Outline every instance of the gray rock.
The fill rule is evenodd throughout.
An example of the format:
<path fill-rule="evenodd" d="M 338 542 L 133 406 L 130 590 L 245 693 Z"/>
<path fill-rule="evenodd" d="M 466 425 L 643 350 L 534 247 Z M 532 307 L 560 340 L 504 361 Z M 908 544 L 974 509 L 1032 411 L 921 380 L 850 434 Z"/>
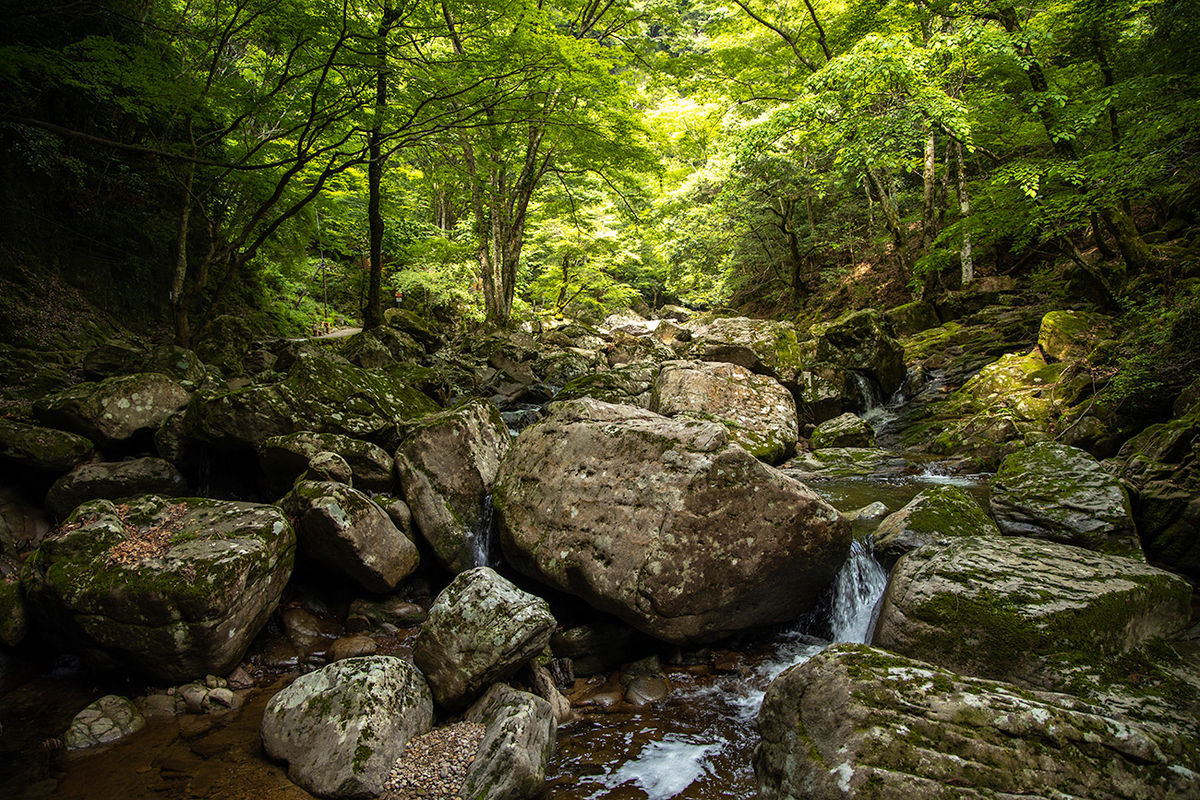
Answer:
<path fill-rule="evenodd" d="M 415 667 L 401 659 L 381 655 L 344 660 L 302 676 L 272 698 L 263 717 L 261 732 L 264 748 L 272 758 L 288 761 L 288 777 L 305 789 L 322 797 L 363 798 L 380 795 L 393 764 L 401 755 L 408 740 L 433 728 L 433 705 L 427 684 Z"/>
<path fill-rule="evenodd" d="M 300 432 L 266 439 L 259 448 L 260 464 L 269 488 L 281 494 L 291 488 L 295 481 L 309 468 L 312 457 L 323 452 L 335 453 L 345 460 L 351 471 L 354 486 L 363 491 L 386 492 L 393 487 L 393 459 L 384 449 L 375 444 L 343 435 L 328 433 Z"/>
<path fill-rule="evenodd" d="M 914 549 L 950 537 L 973 536 L 999 536 L 1000 532 L 990 517 L 983 511 L 975 500 L 961 488 L 950 485 L 938 485 L 921 491 L 906 505 L 883 520 L 874 534 L 874 549 L 877 554 L 893 561 Z"/>
<path fill-rule="evenodd" d="M 321 563 L 336 569 L 369 591 L 383 593 L 390 592 L 419 566 L 419 554 L 414 543 L 397 528 L 386 512 L 364 494 L 344 484 L 326 481 L 300 481 L 279 504 L 296 522 L 298 542 L 302 552 Z"/>
<path fill-rule="evenodd" d="M 80 434 L 102 445 L 120 444 L 141 432 L 155 432 L 169 416 L 186 405 L 190 396 L 177 382 L 166 376 L 153 372 L 106 379 L 98 383 L 80 384 L 34 404 L 35 416 L 45 424 Z"/>
<path fill-rule="evenodd" d="M 645 365 L 629 365 L 610 370 L 585 375 L 568 382 L 556 396 L 556 400 L 563 401 L 588 397 L 605 402 L 632 405 L 649 409 L 651 402 L 651 392 L 659 368 Z"/>
<path fill-rule="evenodd" d="M 768 689 L 758 717 L 762 740 L 753 757 L 761 800 L 825 800 L 903 798 L 954 798 L 1076 797 L 1163 800 L 1200 795 L 1200 766 L 1194 737 L 1124 717 L 1110 709 L 1061 694 L 1024 690 L 1008 684 L 959 676 L 941 668 L 862 645 L 835 645 L 777 678 Z"/>
<path fill-rule="evenodd" d="M 337 638 L 329 648 L 329 661 L 334 662 L 356 657 L 373 655 L 378 650 L 378 645 L 371 637 L 361 634 L 352 634 Z"/>
<path fill-rule="evenodd" d="M 338 454 L 326 451 L 315 454 L 309 461 L 308 465 L 309 479 L 319 481 L 329 481 L 343 483 L 352 487 L 353 483 L 353 475 L 348 463 Z"/>
<path fill-rule="evenodd" d="M 1047 539 L 1103 552 L 1144 559 L 1136 533 L 1129 499 L 1121 483 L 1083 450 L 1055 443 L 1042 443 L 1016 452 L 1005 459 L 992 484 L 991 511 L 1002 533 Z"/>
<path fill-rule="evenodd" d="M 832 322 L 812 326 L 810 331 L 815 343 L 815 360 L 835 364 L 843 368 L 864 372 L 878 383 L 885 397 L 890 396 L 903 383 L 906 372 L 903 347 L 885 332 L 881 315 L 871 308 L 847 313 Z"/>
<path fill-rule="evenodd" d="M 426 676 L 438 704 L 452 710 L 462 708 L 489 685 L 507 678 L 545 648 L 557 623 L 545 601 L 522 591 L 486 566 L 463 571 L 437 598 L 418 634 L 413 651 L 413 660 Z"/>
<path fill-rule="evenodd" d="M 525 574 L 580 597 L 651 635 L 676 643 L 712 641 L 747 628 L 792 619 L 812 605 L 837 572 L 850 548 L 850 526 L 809 488 L 758 461 L 742 448 L 729 443 L 726 429 L 713 423 L 667 418 L 639 409 L 585 399 L 554 404 L 547 418 L 522 432 L 501 467 L 493 492 L 503 551 L 510 564 Z"/>
<path fill-rule="evenodd" d="M 688 349 L 690 357 L 705 361 L 716 361 L 736 364 L 754 372 L 769 375 L 784 384 L 794 383 L 803 368 L 802 353 L 794 326 L 786 322 L 737 317 L 716 319 L 706 324 L 692 329 L 691 343 Z"/>
<path fill-rule="evenodd" d="M 1158 637 L 1171 637 L 1185 629 L 1190 612 L 1191 586 L 1182 578 L 1131 559 L 1106 555 L 1057 543 L 1020 537 L 965 537 L 914 550 L 896 563 L 882 602 L 872 643 L 908 656 L 932 662 L 964 674 L 1053 689 L 1072 687 L 1082 672 Z"/>
<path fill-rule="evenodd" d="M 474 760 L 468 769 L 460 795 L 467 800 L 527 800 L 538 796 L 543 788 L 546 768 L 555 747 L 557 726 L 550 704 L 538 697 L 497 683 L 468 710 L 464 717 L 467 721 L 485 724 L 487 728 Z"/>
<path fill-rule="evenodd" d="M 688 361 L 665 362 L 654 383 L 650 410 L 668 417 L 680 416 L 718 422 L 729 431 L 731 439 L 756 457 L 769 463 L 779 464 L 793 452 L 799 435 L 795 402 L 789 392 L 773 378 L 754 374 L 737 364 Z"/>
<path fill-rule="evenodd" d="M 65 473 L 88 458 L 94 451 L 93 443 L 83 436 L 50 428 L 25 424 L 8 419 L 0 418 L 0 459 L 21 469 L 31 469 L 53 474 Z"/>
<path fill-rule="evenodd" d="M 21 582 L 31 613 L 43 622 L 43 631 L 82 651 L 99 666 L 127 669 L 172 684 L 211 673 L 224 674 L 234 667 L 273 611 L 291 572 L 296 538 L 285 515 L 274 506 L 191 498 L 175 502 L 149 495 L 131 502 L 122 519 L 109 501 L 93 501 L 79 507 L 69 520 L 80 524 L 47 537 L 26 562 Z"/>
<path fill-rule="evenodd" d="M 46 508 L 58 519 L 63 519 L 81 503 L 95 499 L 116 500 L 137 495 L 152 494 L 170 497 L 177 497 L 187 493 L 187 485 L 180 471 L 169 462 L 159 458 L 145 457 L 118 462 L 99 462 L 82 465 L 58 479 L 51 487 L 45 499 Z"/>
<path fill-rule="evenodd" d="M 809 442 L 811 449 L 838 448 L 873 448 L 876 443 L 874 431 L 870 424 L 853 413 L 848 412 L 819 424 L 813 432 Z"/>
<path fill-rule="evenodd" d="M 107 695 L 94 702 L 76 715 L 62 739 L 64 746 L 69 750 L 78 750 L 114 742 L 141 729 L 145 723 L 145 718 L 133 702 L 126 698 L 114 695 Z"/>
<path fill-rule="evenodd" d="M 511 437 L 495 404 L 481 400 L 470 400 L 444 412 L 430 416 L 407 435 L 396 452 L 395 463 L 406 501 L 419 531 L 430 544 L 439 561 L 453 572 L 460 572 L 475 566 L 475 536 L 486 535 L 485 498 L 491 490 L 501 459 L 510 445 Z"/>

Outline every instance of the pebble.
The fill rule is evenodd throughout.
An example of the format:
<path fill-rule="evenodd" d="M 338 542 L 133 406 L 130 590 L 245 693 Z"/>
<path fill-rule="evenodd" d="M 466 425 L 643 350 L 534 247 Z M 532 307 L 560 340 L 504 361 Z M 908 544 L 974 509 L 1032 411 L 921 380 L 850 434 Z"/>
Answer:
<path fill-rule="evenodd" d="M 461 800 L 459 794 L 469 766 L 473 762 L 487 727 L 482 723 L 461 722 L 437 728 L 408 742 L 402 756 L 395 764 L 386 782 L 382 800 Z"/>

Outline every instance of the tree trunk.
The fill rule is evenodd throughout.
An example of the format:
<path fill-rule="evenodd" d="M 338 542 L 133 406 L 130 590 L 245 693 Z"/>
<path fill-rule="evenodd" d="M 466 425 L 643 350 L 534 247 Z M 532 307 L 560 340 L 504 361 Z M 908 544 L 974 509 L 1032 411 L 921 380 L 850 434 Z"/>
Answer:
<path fill-rule="evenodd" d="M 931 125 L 925 143 L 923 169 L 923 200 L 921 246 L 922 250 L 927 250 L 932 244 L 936 236 L 935 204 L 936 186 L 936 137 Z"/>
<path fill-rule="evenodd" d="M 912 277 L 911 267 L 907 244 L 894 201 L 889 192 L 886 191 L 882 181 L 873 169 L 867 168 L 866 173 L 875 193 L 879 198 L 887 229 L 892 236 L 900 266 L 902 278 L 907 283 Z"/>
<path fill-rule="evenodd" d="M 956 174 L 960 216 L 961 220 L 964 225 L 971 213 L 969 197 L 966 187 L 965 172 L 962 143 L 956 140 Z M 973 261 L 970 235 L 964 227 L 960 254 L 961 270 L 961 288 L 966 288 L 973 279 Z"/>
<path fill-rule="evenodd" d="M 188 268 L 187 242 L 190 228 L 190 219 L 193 205 L 192 192 L 195 167 L 193 163 L 188 165 L 181 200 L 182 204 L 175 248 L 175 266 L 170 297 L 175 333 L 175 343 L 181 347 L 188 348 L 192 347 L 190 323 L 188 315 L 188 296 L 185 291 Z"/>
<path fill-rule="evenodd" d="M 384 223 L 381 211 L 382 178 L 384 167 L 384 157 L 382 151 L 383 129 L 383 117 L 388 105 L 387 66 L 387 48 L 389 28 L 392 22 L 392 11 L 386 3 L 376 37 L 376 87 L 373 124 L 369 136 L 368 186 L 369 260 L 369 279 L 363 314 L 363 327 L 368 330 L 381 327 L 383 323 L 382 306 L 382 292 Z"/>

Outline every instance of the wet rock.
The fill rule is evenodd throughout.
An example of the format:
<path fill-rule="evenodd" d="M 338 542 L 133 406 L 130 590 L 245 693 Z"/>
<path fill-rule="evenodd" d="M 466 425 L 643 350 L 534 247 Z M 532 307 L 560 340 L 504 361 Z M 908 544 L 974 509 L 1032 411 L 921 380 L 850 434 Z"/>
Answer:
<path fill-rule="evenodd" d="M 269 438 L 264 441 L 259 449 L 260 463 L 269 488 L 281 494 L 291 488 L 297 478 L 310 468 L 310 459 L 322 452 L 335 453 L 345 460 L 353 477 L 353 485 L 361 491 L 386 492 L 393 487 L 393 460 L 384 449 L 372 443 L 346 436 L 329 433 L 298 432 L 293 434 Z"/>
<path fill-rule="evenodd" d="M 886 505 L 879 501 L 875 501 L 867 505 L 849 512 L 843 512 L 843 516 L 852 522 L 859 520 L 879 520 L 888 516 L 888 510 Z"/>
<path fill-rule="evenodd" d="M 316 454 L 309 460 L 308 467 L 309 479 L 317 481 L 329 481 L 343 483 L 352 487 L 353 481 L 353 474 L 346 460 L 336 453 L 328 452 L 321 452 Z"/>
<path fill-rule="evenodd" d="M 203 397 L 188 407 L 188 426 L 200 440 L 227 449 L 255 449 L 269 438 L 303 431 L 333 433 L 374 442 L 391 444 L 398 438 L 397 425 L 404 421 L 416 419 L 437 410 L 436 403 L 404 380 L 379 370 L 366 370 L 325 358 L 304 358 L 296 360 L 281 383 L 267 385 L 252 385 L 223 395 Z"/>
<path fill-rule="evenodd" d="M 140 433 L 153 434 L 172 413 L 188 404 L 189 394 L 176 381 L 158 373 L 145 373 L 106 379 L 97 383 L 84 383 L 34 403 L 35 416 L 47 425 L 80 434 L 103 446 L 120 444 Z"/>
<path fill-rule="evenodd" d="M 897 341 L 885 333 L 882 315 L 871 308 L 847 313 L 832 322 L 816 325 L 809 329 L 815 344 L 815 360 L 835 364 L 843 368 L 863 372 L 877 382 L 886 398 L 898 389 L 905 378 L 904 351 Z"/>
<path fill-rule="evenodd" d="M 874 549 L 876 553 L 891 562 L 919 547 L 937 542 L 947 537 L 976 536 L 999 536 L 1000 532 L 993 521 L 970 495 L 960 488 L 952 485 L 941 485 L 923 490 L 901 509 L 884 519 L 874 534 Z"/>
<path fill-rule="evenodd" d="M 172 717 L 184 712 L 187 709 L 181 708 L 177 694 L 157 693 L 134 701 L 145 718 L 164 717 Z"/>
<path fill-rule="evenodd" d="M 433 721 L 433 702 L 421 673 L 405 660 L 384 656 L 346 659 L 300 677 L 273 697 L 265 711 L 261 731 L 264 748 L 271 757 L 288 762 L 288 775 L 296 784 L 321 797 L 369 798 L 382 792 L 386 778 L 410 739 L 431 729 Z"/>
<path fill-rule="evenodd" d="M 340 637 L 329 647 L 329 661 L 334 662 L 356 657 L 373 655 L 378 650 L 378 645 L 371 637 L 361 634 L 353 634 Z"/>
<path fill-rule="evenodd" d="M 882 602 L 872 643 L 902 654 L 932 662 L 964 674 L 1054 689 L 1064 688 L 1089 669 L 1158 637 L 1171 637 L 1185 629 L 1190 612 L 1191 586 L 1182 578 L 1131 559 L 1106 555 L 1057 543 L 1019 537 L 968 537 L 914 550 L 896 563 Z"/>
<path fill-rule="evenodd" d="M 340 626 L 331 620 L 326 619 L 303 607 L 293 606 L 280 610 L 279 617 L 285 634 L 300 655 L 307 657 L 316 654 L 325 654 L 341 632 Z"/>
<path fill-rule="evenodd" d="M 828 448 L 875 448 L 875 433 L 869 423 L 852 413 L 848 412 L 819 424 L 810 437 L 809 446 L 814 450 Z"/>
<path fill-rule="evenodd" d="M 42 621 L 44 633 L 84 652 L 99 666 L 116 666 L 170 683 L 232 669 L 270 616 L 291 573 L 296 538 L 286 517 L 274 506 L 193 498 L 176 502 L 150 495 L 131 502 L 120 511 L 108 501 L 92 501 L 77 508 L 66 527 L 45 539 L 26 562 L 21 581 L 31 612 Z"/>
<path fill-rule="evenodd" d="M 475 566 L 473 536 L 486 535 L 485 500 L 490 491 L 502 458 L 509 446 L 511 437 L 496 406 L 483 400 L 469 400 L 450 410 L 428 417 L 405 437 L 396 453 L 395 463 L 406 500 L 420 533 L 430 544 L 439 561 L 455 573 Z"/>
<path fill-rule="evenodd" d="M 1163 800 L 1200 794 L 1200 770 L 1194 738 L 1125 717 L 1109 708 L 1064 695 L 1025 690 L 1007 684 L 960 676 L 941 668 L 862 645 L 835 645 L 777 678 L 768 689 L 758 718 L 762 740 L 753 757 L 761 800 L 826 800 L 890 798 L 1098 797 Z"/>
<path fill-rule="evenodd" d="M 789 392 L 774 379 L 754 374 L 736 364 L 689 361 L 670 361 L 663 364 L 653 387 L 650 410 L 668 417 L 681 417 L 719 422 L 729 431 L 731 439 L 758 458 L 772 464 L 780 463 L 794 451 L 798 436 L 798 428 L 795 402 Z"/>
<path fill-rule="evenodd" d="M 20 585 L 21 563 L 11 555 L 0 554 L 0 642 L 9 647 L 14 647 L 23 641 L 28 631 L 28 618 L 25 601 Z"/>
<path fill-rule="evenodd" d="M 991 511 L 1002 533 L 1046 539 L 1113 554 L 1144 559 L 1135 529 L 1129 499 L 1120 483 L 1086 452 L 1066 445 L 1045 442 L 1017 452 L 1006 458 L 992 483 Z"/>
<path fill-rule="evenodd" d="M 546 701 L 550 706 L 556 723 L 561 725 L 573 719 L 574 715 L 571 709 L 570 701 L 559 691 L 559 686 L 550 670 L 534 659 L 528 664 L 529 670 L 530 684 L 536 695 Z"/>
<path fill-rule="evenodd" d="M 502 464 L 493 492 L 503 551 L 513 568 L 578 597 L 652 635 L 676 643 L 711 641 L 748 628 L 794 618 L 813 603 L 847 557 L 850 525 L 812 491 L 729 443 L 727 432 L 718 424 L 682 419 L 673 420 L 643 410 L 585 399 L 553 404 L 547 419 L 523 432 Z"/>
<path fill-rule="evenodd" d="M 941 325 L 935 306 L 927 301 L 918 300 L 913 302 L 890 309 L 886 312 L 886 317 L 896 336 L 904 337 Z"/>
<path fill-rule="evenodd" d="M 785 384 L 795 382 L 797 375 L 803 370 L 802 353 L 794 326 L 786 322 L 738 317 L 716 319 L 702 326 L 694 327 L 688 353 L 690 357 L 703 361 L 728 362 L 745 368 L 756 373 L 768 375 Z"/>
<path fill-rule="evenodd" d="M 581 677 L 587 677 L 608 671 L 630 659 L 640 634 L 626 624 L 600 622 L 578 626 L 555 632 L 550 642 L 555 656 L 571 660 L 575 674 Z"/>
<path fill-rule="evenodd" d="M 1057 310 L 1048 313 L 1043 317 L 1038 336 L 1038 344 L 1048 360 L 1063 361 L 1086 358 L 1101 341 L 1114 338 L 1110 320 L 1102 315 L 1081 311 Z"/>
<path fill-rule="evenodd" d="M 281 507 L 295 520 L 299 546 L 306 555 L 321 563 L 338 570 L 368 591 L 383 593 L 390 592 L 419 566 L 419 554 L 414 543 L 398 529 L 386 512 L 363 493 L 341 483 L 313 481 L 300 481 L 280 502 Z"/>
<path fill-rule="evenodd" d="M 95 499 L 116 500 L 137 495 L 152 494 L 170 497 L 177 497 L 187 493 L 187 485 L 182 475 L 174 465 L 160 458 L 145 457 L 118 462 L 98 462 L 81 465 L 59 479 L 51 486 L 45 501 L 47 509 L 58 519 L 63 519 L 81 503 Z"/>
<path fill-rule="evenodd" d="M 31 469 L 52 474 L 64 473 L 88 458 L 93 453 L 93 443 L 85 437 L 51 428 L 29 425 L 5 418 L 0 418 L 0 460 L 22 469 Z"/>
<path fill-rule="evenodd" d="M 416 627 L 427 619 L 428 614 L 421 606 L 398 597 L 394 597 L 379 601 L 360 598 L 351 603 L 346 625 L 348 630 L 368 630 L 386 624 L 390 624 L 402 627 Z"/>
<path fill-rule="evenodd" d="M 556 740 L 557 726 L 549 704 L 536 696 L 515 690 L 503 684 L 494 684 L 484 696 L 469 709 L 464 718 L 468 721 L 485 724 L 487 728 L 476 759 L 467 770 L 461 796 L 479 800 L 525 800 L 538 796 L 542 790 L 547 765 L 553 753 Z"/>
<path fill-rule="evenodd" d="M 64 746 L 69 750 L 78 750 L 114 742 L 141 729 L 145 723 L 145 718 L 131 700 L 115 695 L 107 695 L 94 702 L 76 715 L 62 739 Z"/>
<path fill-rule="evenodd" d="M 852 405 L 851 394 L 849 390 L 850 375 L 848 371 L 835 365 L 812 363 L 797 375 L 794 391 L 799 413 L 803 420 L 811 424 L 818 424 L 842 414 L 844 410 Z"/>
<path fill-rule="evenodd" d="M 834 447 L 818 449 L 795 455 L 785 473 L 801 480 L 811 476 L 829 477 L 874 476 L 880 477 L 905 474 L 910 465 L 907 459 L 899 453 L 877 448 Z"/>
<path fill-rule="evenodd" d="M 439 705 L 452 710 L 462 708 L 489 685 L 507 678 L 545 648 L 556 625 L 545 601 L 522 591 L 486 566 L 461 572 L 437 598 L 418 634 L 413 651 L 413 660 L 425 675 Z"/>

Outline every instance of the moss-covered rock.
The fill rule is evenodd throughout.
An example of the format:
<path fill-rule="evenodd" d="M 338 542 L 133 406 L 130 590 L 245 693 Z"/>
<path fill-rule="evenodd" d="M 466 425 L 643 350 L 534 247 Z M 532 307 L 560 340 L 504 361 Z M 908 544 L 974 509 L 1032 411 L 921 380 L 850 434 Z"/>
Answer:
<path fill-rule="evenodd" d="M 613 369 L 582 376 L 569 381 L 555 397 L 558 402 L 588 397 L 607 403 L 632 405 L 642 408 L 650 408 L 651 392 L 659 368 L 646 365 L 627 365 Z"/>
<path fill-rule="evenodd" d="M 874 429 L 864 420 L 855 414 L 848 412 L 821 423 L 814 430 L 809 439 L 809 446 L 814 450 L 828 448 L 874 448 L 876 443 Z"/>
<path fill-rule="evenodd" d="M 112 743 L 140 730 L 145 724 L 145 718 L 131 700 L 117 695 L 107 695 L 90 704 L 76 715 L 62 738 L 63 745 L 69 750 L 78 750 Z"/>
<path fill-rule="evenodd" d="M 541 698 L 526 692 L 521 692 L 503 684 L 495 684 L 464 714 L 464 719 L 486 725 L 486 731 L 475 758 L 468 768 L 460 795 L 465 800 L 514 800 L 537 797 L 542 792 L 546 769 L 554 750 L 557 726 L 550 704 Z"/>
<path fill-rule="evenodd" d="M 307 469 L 310 459 L 322 452 L 336 453 L 345 460 L 350 469 L 355 487 L 363 491 L 388 492 L 394 485 L 392 457 L 384 449 L 373 443 L 340 434 L 302 431 L 296 433 L 268 438 L 259 446 L 259 460 L 268 490 L 280 494 L 286 492 Z"/>
<path fill-rule="evenodd" d="M 78 507 L 66 525 L 45 539 L 24 564 L 21 583 L 32 615 L 44 623 L 44 633 L 82 651 L 99 667 L 118 667 L 172 684 L 211 674 L 224 674 L 234 667 L 276 606 L 293 567 L 295 536 L 285 515 L 275 506 L 194 498 L 175 501 L 148 495 L 121 507 L 100 499 Z"/>
<path fill-rule="evenodd" d="M 1129 498 L 1120 482 L 1083 450 L 1055 443 L 1042 443 L 1016 452 L 1006 458 L 992 483 L 991 512 L 1002 533 L 1012 536 L 1030 536 L 1145 560 L 1135 530 Z"/>
<path fill-rule="evenodd" d="M 932 303 L 922 300 L 918 300 L 890 309 L 886 313 L 886 317 L 896 335 L 900 337 L 909 336 L 916 333 L 941 326 L 941 322 Z"/>
<path fill-rule="evenodd" d="M 0 554 L 0 643 L 13 648 L 23 641 L 28 631 L 28 617 L 23 594 L 20 584 L 21 565 L 17 559 L 7 554 Z"/>
<path fill-rule="evenodd" d="M 896 391 L 903 382 L 906 371 L 903 346 L 885 332 L 882 316 L 872 308 L 847 313 L 833 321 L 812 326 L 810 333 L 816 344 L 815 360 L 832 363 L 847 369 L 864 372 L 878 383 L 886 397 Z"/>
<path fill-rule="evenodd" d="M 743 317 L 717 319 L 692 327 L 692 336 L 687 355 L 698 360 L 732 363 L 757 373 L 769 375 L 784 384 L 793 383 L 804 366 L 798 335 L 793 325 L 780 321 L 751 319 Z"/>
<path fill-rule="evenodd" d="M 937 542 L 948 537 L 981 536 L 999 536 L 1000 532 L 993 521 L 967 492 L 955 485 L 937 485 L 921 491 L 909 503 L 883 520 L 874 534 L 874 551 L 891 562 L 919 547 Z"/>
<path fill-rule="evenodd" d="M 388 656 L 370 656 L 346 659 L 301 676 L 271 699 L 262 718 L 261 737 L 268 756 L 288 762 L 288 778 L 310 792 L 328 798 L 371 798 L 381 794 L 390 771 L 411 738 L 431 730 L 433 722 L 433 701 L 422 674 L 408 661 Z"/>
<path fill-rule="evenodd" d="M 27 424 L 0 417 L 0 459 L 16 467 L 52 474 L 64 473 L 86 460 L 93 452 L 94 447 L 92 441 L 82 436 L 50 428 Z"/>
<path fill-rule="evenodd" d="M 485 504 L 501 462 L 511 443 L 511 437 L 497 407 L 489 401 L 473 399 L 438 414 L 430 415 L 410 431 L 395 452 L 395 469 L 400 478 L 403 493 L 417 527 L 443 565 L 456 573 L 483 563 L 476 552 L 488 543 L 490 516 Z"/>
<path fill-rule="evenodd" d="M 97 383 L 84 383 L 35 403 L 34 412 L 39 420 L 50 426 L 77 433 L 101 445 L 120 444 L 143 432 L 152 435 L 170 415 L 187 404 L 190 396 L 175 380 L 159 373 L 142 373 L 106 379 Z"/>
<path fill-rule="evenodd" d="M 144 457 L 118 462 L 95 462 L 82 465 L 55 481 L 48 491 L 45 502 L 47 510 L 58 519 L 63 519 L 80 504 L 95 499 L 117 500 L 138 495 L 152 494 L 175 498 L 187 493 L 187 484 L 179 470 L 166 460 L 152 457 Z"/>
<path fill-rule="evenodd" d="M 718 422 L 729 431 L 731 439 L 759 459 L 772 464 L 779 464 L 794 451 L 798 437 L 796 406 L 791 394 L 773 378 L 755 374 L 736 364 L 689 361 L 670 361 L 663 364 L 653 386 L 650 410 L 668 417 L 682 417 Z"/>
<path fill-rule="evenodd" d="M 777 678 L 767 691 L 758 719 L 762 740 L 753 757 L 761 800 L 816 800 L 926 798 L 1088 797 L 1130 800 L 1163 800 L 1200 795 L 1200 764 L 1196 737 L 1169 726 L 1133 719 L 1102 703 L 1088 703 L 1066 695 L 1026 690 L 1004 683 L 965 677 L 933 665 L 861 645 L 836 645 Z"/>
<path fill-rule="evenodd" d="M 1113 338 L 1112 323 L 1106 316 L 1082 311 L 1058 310 L 1049 312 L 1043 317 L 1038 336 L 1038 344 L 1047 358 L 1053 361 L 1064 361 L 1086 358 L 1101 341 Z"/>
<path fill-rule="evenodd" d="M 1174 636 L 1185 628 L 1190 614 L 1191 587 L 1184 579 L 1135 560 L 1103 554 L 1061 544 L 1020 537 L 973 537 L 948 540 L 943 546 L 919 548 L 897 562 L 881 607 L 873 644 L 970 675 L 1059 690 L 1069 687 L 1074 676 L 1156 638 Z"/>
<path fill-rule="evenodd" d="M 545 648 L 557 624 L 545 601 L 520 589 L 488 567 L 478 567 L 460 573 L 436 599 L 414 645 L 413 660 L 427 679 L 438 704 L 450 710 L 461 709 L 495 682 L 505 680 Z"/>

